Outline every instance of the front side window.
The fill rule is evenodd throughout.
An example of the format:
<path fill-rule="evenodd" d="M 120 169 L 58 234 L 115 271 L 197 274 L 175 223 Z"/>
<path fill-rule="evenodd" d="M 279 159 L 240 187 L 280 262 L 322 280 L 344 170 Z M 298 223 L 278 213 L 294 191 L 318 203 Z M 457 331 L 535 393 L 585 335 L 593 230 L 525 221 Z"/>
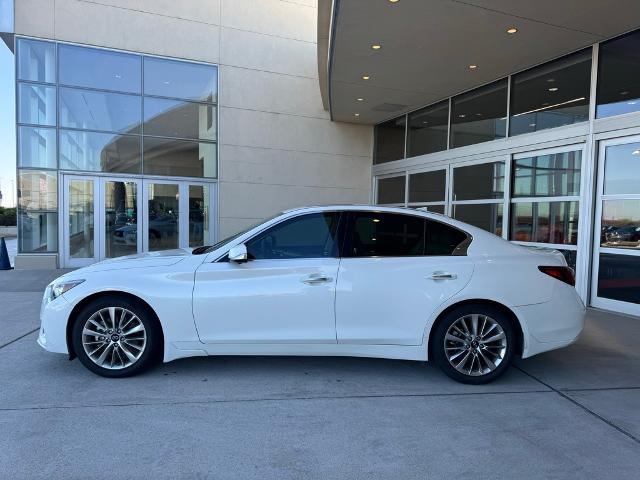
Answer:
<path fill-rule="evenodd" d="M 334 212 L 325 212 L 305 215 L 286 220 L 257 235 L 246 243 L 249 258 L 255 260 L 278 259 L 329 258 L 338 256 L 338 241 L 337 237 L 339 214 Z"/>

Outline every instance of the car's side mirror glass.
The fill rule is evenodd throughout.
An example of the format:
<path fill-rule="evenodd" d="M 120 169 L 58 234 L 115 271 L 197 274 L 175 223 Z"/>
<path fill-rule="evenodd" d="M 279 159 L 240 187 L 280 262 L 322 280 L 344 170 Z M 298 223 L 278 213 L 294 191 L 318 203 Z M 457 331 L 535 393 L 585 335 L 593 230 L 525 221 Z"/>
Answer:
<path fill-rule="evenodd" d="M 248 255 L 247 248 L 245 244 L 240 244 L 235 246 L 230 249 L 228 255 L 229 261 L 238 263 L 242 263 L 248 261 Z"/>

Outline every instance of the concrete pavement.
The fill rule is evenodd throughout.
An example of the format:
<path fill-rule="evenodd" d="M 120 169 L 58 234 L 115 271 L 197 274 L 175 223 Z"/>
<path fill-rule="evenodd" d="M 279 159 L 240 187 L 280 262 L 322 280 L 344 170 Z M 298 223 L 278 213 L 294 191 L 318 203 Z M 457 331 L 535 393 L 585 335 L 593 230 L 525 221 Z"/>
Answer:
<path fill-rule="evenodd" d="M 590 310 L 585 333 L 574 346 L 521 361 L 496 383 L 478 387 L 456 384 L 431 365 L 415 362 L 355 358 L 233 357 L 183 359 L 164 365 L 138 377 L 113 381 L 92 375 L 76 361 L 42 351 L 35 343 L 41 290 L 58 273 L 8 272 L 0 273 L 0 478 L 208 478 L 267 479 L 386 478 L 409 479 L 469 477 L 478 478 L 636 478 L 640 467 L 640 349 L 640 319 Z"/>

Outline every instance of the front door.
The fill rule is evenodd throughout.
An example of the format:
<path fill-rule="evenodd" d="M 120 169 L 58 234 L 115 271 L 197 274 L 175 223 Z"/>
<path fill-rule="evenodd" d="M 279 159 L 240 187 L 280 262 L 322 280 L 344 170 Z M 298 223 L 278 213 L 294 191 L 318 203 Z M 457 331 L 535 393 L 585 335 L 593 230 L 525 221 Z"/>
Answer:
<path fill-rule="evenodd" d="M 619 311 L 634 315 L 640 315 L 640 137 L 631 137 L 627 139 L 605 141 L 600 144 L 596 209 L 592 288 L 592 306 Z"/>
<path fill-rule="evenodd" d="M 196 273 L 193 301 L 193 310 L 199 336 L 203 342 L 238 344 L 250 343 L 293 344 L 316 343 L 336 343 L 334 304 L 339 261 L 338 254 L 338 233 L 339 213 L 325 212 L 297 216 L 274 225 L 246 242 L 249 258 L 246 263 L 236 263 L 223 259 L 201 265 Z"/>

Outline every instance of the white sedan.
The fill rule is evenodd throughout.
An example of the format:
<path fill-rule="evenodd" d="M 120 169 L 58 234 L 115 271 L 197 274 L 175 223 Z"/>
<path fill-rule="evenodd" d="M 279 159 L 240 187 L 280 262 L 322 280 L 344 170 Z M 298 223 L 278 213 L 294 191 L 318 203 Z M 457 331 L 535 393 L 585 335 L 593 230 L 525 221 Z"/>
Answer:
<path fill-rule="evenodd" d="M 501 376 L 515 356 L 527 357 L 575 342 L 583 327 L 585 308 L 574 287 L 574 275 L 560 252 L 517 246 L 482 230 L 441 215 L 411 209 L 364 206 L 331 206 L 294 209 L 214 245 L 188 250 L 171 250 L 107 260 L 63 275 L 49 285 L 44 294 L 38 343 L 47 350 L 77 357 L 91 371 L 107 377 L 122 377 L 141 372 L 160 360 L 167 362 L 183 357 L 213 355 L 292 355 L 377 357 L 423 361 L 432 359 L 448 376 L 465 383 L 481 384 Z"/>

